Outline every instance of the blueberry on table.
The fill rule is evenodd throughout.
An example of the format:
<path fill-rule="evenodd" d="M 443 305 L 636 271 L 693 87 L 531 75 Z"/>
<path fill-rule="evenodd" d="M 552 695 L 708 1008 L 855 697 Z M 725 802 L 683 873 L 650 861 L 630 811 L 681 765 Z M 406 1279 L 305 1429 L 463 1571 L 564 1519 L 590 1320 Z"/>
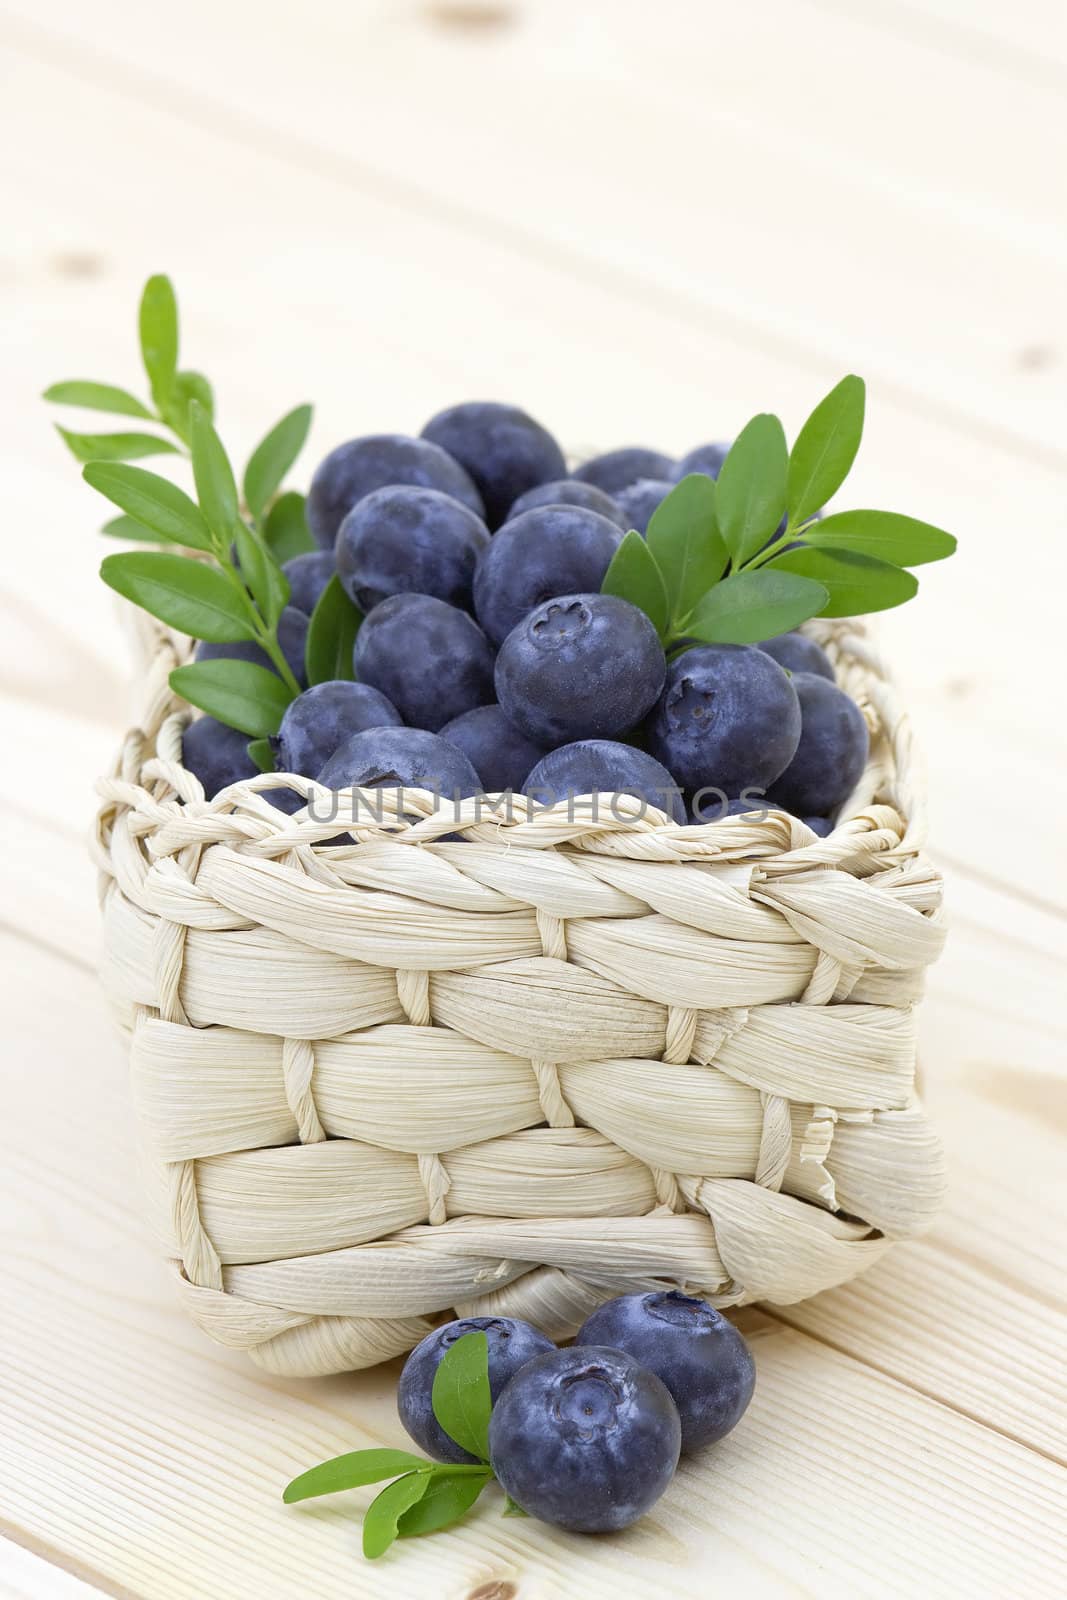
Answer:
<path fill-rule="evenodd" d="M 365 619 L 356 638 L 353 658 L 356 678 L 380 690 L 391 701 L 407 724 L 435 732 L 466 710 L 493 702 L 493 651 L 485 635 L 468 614 L 433 596 L 406 593 L 393 596 L 374 608 Z"/>
<path fill-rule="evenodd" d="M 785 770 L 798 748 L 801 726 L 800 705 L 790 677 L 770 656 L 752 646 L 720 644 L 694 647 L 677 658 L 668 669 L 665 687 L 645 727 L 648 748 L 689 792 L 713 787 L 730 796 L 766 791 Z"/>
<path fill-rule="evenodd" d="M 576 1335 L 576 1347 L 609 1345 L 624 1351 L 659 1377 L 671 1395 L 681 1419 L 681 1449 L 686 1454 L 721 1439 L 736 1426 L 751 1400 L 755 1382 L 755 1365 L 746 1341 L 733 1325 L 706 1301 L 676 1292 L 636 1293 L 614 1299 L 594 1311 Z"/>
<path fill-rule="evenodd" d="M 407 592 L 428 594 L 469 611 L 475 566 L 490 537 L 483 520 L 461 502 L 438 490 L 407 486 L 389 486 L 366 495 L 345 517 L 339 529 L 335 549 L 337 570 L 345 590 L 356 606 L 365 613 L 391 595 Z"/>
<path fill-rule="evenodd" d="M 512 630 L 535 606 L 558 595 L 581 593 L 598 590 L 623 536 L 621 528 L 598 513 L 576 507 L 558 506 L 531 510 L 504 523 L 479 561 L 474 580 L 474 608 L 480 624 L 498 646 Z"/>
<path fill-rule="evenodd" d="M 283 570 L 290 584 L 290 595 L 289 604 L 310 617 L 318 601 L 336 570 L 333 552 L 324 550 L 299 554 L 283 564 Z"/>
<path fill-rule="evenodd" d="M 522 1509 L 545 1522 L 578 1532 L 604 1532 L 622 1529 L 637 1520 L 660 1498 L 672 1479 L 680 1453 L 681 1427 L 677 1409 L 663 1381 L 622 1350 L 586 1345 L 537 1356 L 516 1374 L 495 1404 L 489 1426 L 490 1463 L 503 1488 Z"/>
<path fill-rule="evenodd" d="M 437 735 L 420 729 L 400 727 L 379 727 L 351 735 L 332 755 L 318 775 L 318 781 L 327 788 L 337 790 L 351 788 L 411 788 L 428 790 L 452 802 L 481 793 L 477 772 L 460 750 Z"/>
<path fill-rule="evenodd" d="M 305 612 L 287 604 L 279 620 L 277 632 L 278 642 L 291 671 L 299 684 L 306 684 L 305 649 L 309 619 Z M 216 659 L 231 659 L 245 661 L 264 667 L 276 674 L 277 668 L 265 651 L 253 641 L 218 643 L 200 641 L 194 654 L 197 661 Z"/>
<path fill-rule="evenodd" d="M 629 745 L 608 740 L 583 740 L 560 747 L 544 756 L 530 772 L 525 785 L 527 794 L 539 804 L 550 805 L 566 799 L 594 794 L 623 794 L 635 796 L 681 823 L 685 823 L 686 816 L 680 790 L 669 771 L 648 754 Z M 610 815 L 610 807 L 603 807 L 601 815 Z"/>
<path fill-rule="evenodd" d="M 539 485 L 520 496 L 509 509 L 506 520 L 509 521 L 527 511 L 547 506 L 567 505 L 598 513 L 616 524 L 623 532 L 629 528 L 615 500 L 593 484 L 566 478 Z"/>
<path fill-rule="evenodd" d="M 644 612 L 621 598 L 600 593 L 581 593 L 550 600 L 535 609 L 507 636 L 497 659 L 495 677 L 497 698 L 508 718 L 530 738 L 548 748 L 588 738 L 613 739 L 633 728 L 657 700 L 664 683 L 667 663 L 656 631 Z"/>
<path fill-rule="evenodd" d="M 730 446 L 724 443 L 707 443 L 695 447 L 680 459 L 675 470 L 675 476 L 679 480 L 690 474 L 700 474 L 716 479 L 727 456 Z"/>
<path fill-rule="evenodd" d="M 440 736 L 454 744 L 468 757 L 477 772 L 484 792 L 492 794 L 510 790 L 520 792 L 530 771 L 545 753 L 543 747 L 530 740 L 510 722 L 498 704 L 477 707 L 462 714 L 440 729 Z"/>
<path fill-rule="evenodd" d="M 627 530 L 634 529 L 641 534 L 645 534 L 652 516 L 664 499 L 676 485 L 672 482 L 659 479 L 642 479 L 619 492 L 617 497 Z"/>
<path fill-rule="evenodd" d="M 453 1463 L 472 1463 L 476 1459 L 446 1434 L 432 1411 L 432 1389 L 434 1377 L 444 1355 L 458 1339 L 471 1332 L 484 1331 L 488 1347 L 488 1373 L 491 1396 L 495 1402 L 513 1375 L 534 1358 L 556 1350 L 551 1340 L 528 1322 L 507 1318 L 479 1317 L 452 1321 L 428 1334 L 412 1351 L 406 1360 L 398 1385 L 397 1403 L 400 1420 L 410 1437 L 434 1460 Z"/>
<path fill-rule="evenodd" d="M 249 736 L 205 715 L 198 718 L 186 727 L 183 734 L 182 764 L 200 780 L 207 799 L 211 799 L 222 789 L 233 783 L 256 775 L 259 769 L 248 754 Z"/>
<path fill-rule="evenodd" d="M 791 673 L 813 673 L 835 682 L 834 669 L 827 653 L 816 641 L 797 631 L 793 631 L 762 641 L 757 647 L 770 655 L 783 667 Z"/>
<path fill-rule="evenodd" d="M 340 445 L 324 458 L 312 477 L 306 503 L 306 515 L 310 531 L 320 546 L 332 551 L 341 522 L 356 503 L 372 491 L 390 485 L 408 485 L 437 489 L 459 500 L 480 517 L 484 511 L 481 499 L 469 476 L 452 456 L 427 440 L 396 434 L 364 436 Z"/>
<path fill-rule="evenodd" d="M 542 425 L 518 407 L 492 402 L 467 402 L 439 412 L 425 425 L 421 436 L 448 452 L 464 468 L 481 492 L 488 524 L 494 528 L 502 522 L 514 501 L 532 487 L 566 476 L 566 463 L 558 443 Z"/>
<path fill-rule="evenodd" d="M 866 724 L 858 705 L 835 684 L 814 673 L 795 673 L 792 680 L 802 714 L 799 744 L 790 763 L 770 786 L 771 798 L 795 815 L 825 817 L 835 812 L 852 790 L 865 768 L 870 741 Z"/>
<path fill-rule="evenodd" d="M 315 777 L 337 748 L 353 734 L 373 728 L 402 725 L 402 719 L 396 709 L 386 697 L 370 685 L 349 680 L 330 680 L 311 686 L 287 706 L 273 744 L 279 770 Z"/>
<path fill-rule="evenodd" d="M 596 456 L 588 460 L 575 470 L 573 476 L 581 481 L 593 484 L 612 496 L 641 479 L 672 480 L 676 471 L 674 459 L 661 452 L 642 447 L 625 447 Z"/>

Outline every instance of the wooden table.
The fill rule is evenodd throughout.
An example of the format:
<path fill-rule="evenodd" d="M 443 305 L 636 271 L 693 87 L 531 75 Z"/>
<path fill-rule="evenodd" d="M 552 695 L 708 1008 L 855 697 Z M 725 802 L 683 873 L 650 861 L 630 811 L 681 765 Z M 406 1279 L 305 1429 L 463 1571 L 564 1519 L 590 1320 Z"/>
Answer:
<path fill-rule="evenodd" d="M 764 0 L 758 7 L 697 0 L 544 0 L 483 6 L 385 0 L 191 0 L 169 9 L 125 1 L 0 0 L 3 351 L 2 780 L 4 867 L 4 1265 L 0 1351 L 0 1587 L 6 1595 L 491 1600 L 681 1595 L 1054 1597 L 1064 1593 L 1066 1139 L 1064 604 L 1067 541 L 1065 11 L 1051 0 Z M 438 406 L 469 396 L 516 398 L 576 448 L 640 440 L 678 451 L 773 407 L 794 430 L 814 400 L 849 368 L 870 380 L 869 426 L 851 501 L 914 511 L 959 532 L 960 557 L 923 573 L 920 599 L 882 625 L 929 756 L 935 852 L 951 878 L 952 939 L 921 1014 L 926 1091 L 951 1155 L 952 1192 L 940 1227 L 852 1284 L 801 1306 L 744 1315 L 760 1365 L 757 1396 L 745 1425 L 625 1537 L 589 1541 L 484 1511 L 455 1531 L 363 1564 L 353 1504 L 283 1509 L 278 1492 L 290 1473 L 326 1454 L 401 1437 L 393 1410 L 394 1369 L 312 1382 L 275 1382 L 186 1325 L 143 1228 L 123 1061 L 94 979 L 96 911 L 84 843 L 94 775 L 108 762 L 130 707 L 126 646 L 108 594 L 96 580 L 98 512 L 36 398 L 49 380 L 85 375 L 135 381 L 133 308 L 143 276 L 165 268 L 180 286 L 187 358 L 215 376 L 225 436 L 240 453 L 287 407 L 311 396 L 319 408 L 309 462 L 340 438 L 379 427 L 415 431 Z"/>

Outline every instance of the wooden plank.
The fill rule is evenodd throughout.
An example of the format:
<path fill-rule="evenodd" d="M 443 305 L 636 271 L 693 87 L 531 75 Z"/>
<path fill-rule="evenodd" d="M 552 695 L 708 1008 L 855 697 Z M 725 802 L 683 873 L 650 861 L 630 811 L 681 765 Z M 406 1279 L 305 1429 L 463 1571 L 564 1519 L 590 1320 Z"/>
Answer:
<path fill-rule="evenodd" d="M 44 1556 L 0 1536 L 0 1595 L 6 1600 L 92 1600 L 108 1593 L 117 1594 L 114 1589 L 102 1589 L 60 1566 L 54 1565 Z"/>

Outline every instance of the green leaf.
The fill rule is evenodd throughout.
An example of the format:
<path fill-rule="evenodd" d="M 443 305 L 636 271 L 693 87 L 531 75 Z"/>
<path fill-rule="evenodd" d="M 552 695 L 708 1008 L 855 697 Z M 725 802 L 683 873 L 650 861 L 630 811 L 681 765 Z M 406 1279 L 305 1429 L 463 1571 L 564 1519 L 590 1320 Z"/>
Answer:
<path fill-rule="evenodd" d="M 198 507 L 184 491 L 166 479 L 145 469 L 126 465 L 99 462 L 87 465 L 82 471 L 85 481 L 140 524 L 151 531 L 156 538 L 209 552 L 213 547 L 210 532 Z"/>
<path fill-rule="evenodd" d="M 248 742 L 247 751 L 248 755 L 261 773 L 271 773 L 277 770 L 273 747 L 268 739 L 259 739 Z"/>
<path fill-rule="evenodd" d="M 817 406 L 802 427 L 790 454 L 788 468 L 788 507 L 791 526 L 797 526 L 823 507 L 838 490 L 850 471 L 862 438 L 865 408 L 865 384 L 858 376 L 848 375 Z"/>
<path fill-rule="evenodd" d="M 318 683 L 354 677 L 353 648 L 363 617 L 344 591 L 339 578 L 335 575 L 330 580 L 316 605 L 310 621 L 305 648 L 305 667 L 309 687 Z"/>
<path fill-rule="evenodd" d="M 115 386 L 80 380 L 72 380 L 51 385 L 44 393 L 44 399 L 53 403 L 66 404 L 103 412 L 132 416 L 146 420 L 154 420 L 152 412 L 137 398 L 123 389 Z"/>
<path fill-rule="evenodd" d="M 302 405 L 289 412 L 265 437 L 252 454 L 245 470 L 243 485 L 245 502 L 254 519 L 259 520 L 301 451 L 306 440 L 312 417 L 312 408 L 308 405 Z"/>
<path fill-rule="evenodd" d="M 505 1503 L 502 1515 L 506 1517 L 527 1517 L 528 1513 L 508 1494 L 505 1494 Z"/>
<path fill-rule="evenodd" d="M 175 294 L 169 278 L 163 275 L 154 275 L 147 280 L 142 296 L 139 314 L 139 327 L 142 357 L 154 400 L 161 411 L 169 398 L 177 367 L 178 349 L 178 316 Z"/>
<path fill-rule="evenodd" d="M 439 1424 L 456 1443 L 480 1460 L 488 1460 L 488 1427 L 492 1404 L 488 1375 L 488 1344 L 486 1334 L 480 1330 L 464 1334 L 448 1348 L 436 1371 L 431 1392 L 432 1409 Z"/>
<path fill-rule="evenodd" d="M 297 492 L 289 491 L 279 496 L 268 512 L 263 528 L 264 538 L 280 563 L 284 564 L 297 555 L 315 551 L 319 548 L 307 525 L 305 510 L 305 497 Z"/>
<path fill-rule="evenodd" d="M 821 611 L 826 602 L 827 592 L 819 583 L 788 573 L 778 573 L 765 569 L 734 574 L 713 587 L 698 605 L 686 625 L 687 634 L 704 642 L 719 643 L 755 643 L 792 629 Z"/>
<path fill-rule="evenodd" d="M 667 589 L 655 559 L 645 541 L 637 531 L 629 530 L 611 560 L 601 586 L 601 592 L 624 599 L 644 611 L 662 638 L 665 633 L 669 618 Z"/>
<path fill-rule="evenodd" d="M 293 1479 L 284 1490 L 282 1498 L 288 1504 L 377 1482 L 416 1470 L 429 1471 L 431 1463 L 406 1451 L 384 1448 L 374 1448 L 347 1453 L 324 1461 Z"/>
<path fill-rule="evenodd" d="M 191 558 L 163 552 L 126 552 L 105 557 L 99 574 L 110 587 L 169 625 L 197 639 L 224 644 L 254 638 L 254 619 L 247 598 L 215 569 Z"/>
<path fill-rule="evenodd" d="M 123 515 L 110 520 L 101 527 L 100 532 L 107 537 L 141 543 L 157 545 L 161 542 L 160 536 L 131 517 Z"/>
<path fill-rule="evenodd" d="M 954 536 L 932 525 L 900 514 L 871 510 L 853 510 L 832 515 L 799 535 L 812 548 L 846 548 L 905 567 L 943 559 L 953 554 L 958 545 Z"/>
<path fill-rule="evenodd" d="M 125 461 L 159 454 L 176 453 L 176 447 L 161 436 L 130 432 L 95 434 L 85 434 L 71 431 L 56 425 L 57 431 L 77 460 L 83 463 L 98 461 Z"/>
<path fill-rule="evenodd" d="M 200 403 L 194 399 L 189 406 L 190 436 L 193 472 L 201 511 L 219 546 L 228 548 L 238 517 L 238 502 L 236 485 L 228 457 L 209 416 Z"/>
<path fill-rule="evenodd" d="M 290 583 L 260 535 L 241 520 L 236 524 L 235 537 L 241 578 L 246 585 L 269 628 L 275 628 L 282 611 L 290 596 Z"/>
<path fill-rule="evenodd" d="M 735 565 L 741 564 L 763 547 L 775 532 L 785 511 L 788 452 L 782 424 L 774 414 L 759 414 L 747 424 L 732 445 L 717 479 L 716 505 L 718 525 Z"/>
<path fill-rule="evenodd" d="M 429 1476 L 429 1482 L 421 1498 L 398 1518 L 398 1532 L 401 1537 L 410 1537 L 432 1533 L 451 1525 L 462 1518 L 471 1508 L 493 1475 L 490 1467 L 479 1473 L 458 1471 L 444 1466 L 434 1468 Z"/>
<path fill-rule="evenodd" d="M 410 1473 L 391 1484 L 377 1496 L 365 1514 L 363 1526 L 363 1553 L 368 1560 L 379 1557 L 395 1542 L 399 1532 L 399 1518 L 422 1497 L 429 1485 L 430 1473 L 421 1471 Z"/>
<path fill-rule="evenodd" d="M 211 385 L 203 374 L 190 370 L 176 372 L 168 399 L 161 409 L 165 422 L 187 443 L 190 435 L 190 424 L 189 409 L 193 400 L 197 401 L 211 418 L 214 412 L 214 397 Z"/>
<path fill-rule="evenodd" d="M 225 658 L 217 658 L 194 663 L 174 669 L 169 676 L 169 684 L 176 694 L 219 720 L 253 738 L 264 738 L 276 733 L 292 694 L 277 674 L 255 663 Z"/>
<path fill-rule="evenodd" d="M 818 614 L 827 617 L 853 616 L 892 608 L 912 598 L 918 590 L 918 580 L 910 573 L 888 563 L 851 550 L 802 548 L 784 553 L 771 561 L 763 572 L 777 571 L 783 575 L 798 575 L 821 584 L 828 594 L 827 602 Z"/>
<path fill-rule="evenodd" d="M 690 474 L 680 481 L 654 512 L 648 525 L 647 542 L 666 587 L 670 617 L 676 621 L 686 617 L 702 596 L 722 575 L 728 563 L 728 552 L 718 528 L 715 506 L 716 483 L 704 474 Z"/>

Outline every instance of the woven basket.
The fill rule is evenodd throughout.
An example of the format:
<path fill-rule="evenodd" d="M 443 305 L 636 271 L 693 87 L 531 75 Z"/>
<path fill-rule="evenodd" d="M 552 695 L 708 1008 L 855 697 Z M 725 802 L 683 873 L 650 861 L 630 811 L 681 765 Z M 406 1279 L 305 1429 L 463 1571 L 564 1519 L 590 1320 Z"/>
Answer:
<path fill-rule="evenodd" d="M 872 729 L 871 760 L 834 833 L 824 841 L 782 814 L 681 828 L 655 812 L 640 819 L 516 803 L 511 821 L 457 822 L 416 792 L 378 824 L 362 809 L 356 845 L 316 849 L 339 826 L 285 815 L 260 797 L 278 775 L 247 780 L 209 802 L 180 759 L 187 708 L 170 693 L 166 677 L 186 648 L 147 622 L 146 707 L 102 793 L 96 844 L 106 933 L 105 984 L 131 1045 L 134 1091 L 168 1255 L 189 1314 L 213 1338 L 280 1374 L 321 1374 L 371 1365 L 406 1351 L 446 1314 L 516 1314 L 562 1338 L 609 1295 L 675 1284 L 728 1307 L 757 1299 L 787 1304 L 848 1279 L 931 1222 L 943 1189 L 941 1149 L 916 1099 L 914 1005 L 943 940 L 941 879 L 919 853 L 921 818 L 909 731 L 876 657 L 854 624 L 811 625 Z M 284 780 L 308 796 L 310 780 Z"/>

